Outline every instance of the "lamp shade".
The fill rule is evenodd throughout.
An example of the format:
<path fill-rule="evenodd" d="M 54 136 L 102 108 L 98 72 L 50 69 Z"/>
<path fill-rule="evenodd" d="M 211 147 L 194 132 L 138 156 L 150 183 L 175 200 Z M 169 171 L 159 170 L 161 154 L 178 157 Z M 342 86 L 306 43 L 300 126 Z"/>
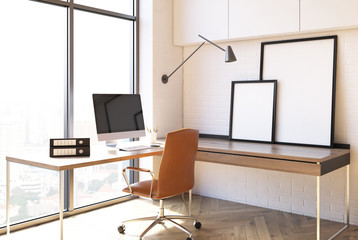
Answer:
<path fill-rule="evenodd" d="M 226 51 L 225 58 L 225 62 L 235 62 L 236 60 L 235 54 L 234 53 L 231 47 L 232 46 L 227 46 Z"/>

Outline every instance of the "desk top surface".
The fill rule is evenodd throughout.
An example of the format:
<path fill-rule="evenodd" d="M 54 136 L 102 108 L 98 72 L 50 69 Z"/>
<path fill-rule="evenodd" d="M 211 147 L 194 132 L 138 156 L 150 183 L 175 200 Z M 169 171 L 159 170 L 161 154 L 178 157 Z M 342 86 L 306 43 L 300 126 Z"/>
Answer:
<path fill-rule="evenodd" d="M 274 144 L 232 141 L 220 139 L 201 138 L 199 142 L 199 148 L 197 156 L 197 161 L 211 162 L 212 163 L 248 167 L 279 171 L 312 175 L 319 176 L 323 175 L 350 164 L 350 150 L 346 149 L 314 147 Z"/>
<path fill-rule="evenodd" d="M 198 151 L 203 152 L 243 155 L 281 160 L 302 162 L 321 163 L 334 158 L 347 155 L 350 153 L 349 149 L 311 147 L 287 145 L 261 143 L 232 141 L 222 139 L 206 138 L 200 138 L 199 142 Z M 163 154 L 163 147 L 157 147 L 133 152 L 125 151 L 119 151 L 116 149 L 111 150 L 101 147 L 99 148 L 91 147 L 91 157 L 66 157 L 50 158 L 48 150 L 39 151 L 35 153 L 29 153 L 6 157 L 7 161 L 30 165 L 58 171 L 102 164 L 115 162 L 152 156 Z"/>
<path fill-rule="evenodd" d="M 291 145 L 273 144 L 237 141 L 231 141 L 223 139 L 205 138 L 200 138 L 199 145 L 199 151 L 203 151 L 212 152 L 234 154 L 269 158 L 309 162 L 320 163 L 335 157 L 344 155 L 349 154 L 350 150 L 349 149 L 329 148 L 317 147 L 297 146 Z"/>
<path fill-rule="evenodd" d="M 115 162 L 133 159 L 153 156 L 162 154 L 163 148 L 161 147 L 155 147 L 147 149 L 142 150 L 130 151 L 120 151 L 115 148 L 113 149 L 109 149 L 105 147 L 91 147 L 91 156 L 87 157 L 59 157 L 53 158 L 49 157 L 49 151 L 45 149 L 34 153 L 27 153 L 11 156 L 7 156 L 6 160 L 10 162 L 14 162 L 22 164 L 54 170 L 59 171 L 73 169 L 83 167 Z"/>

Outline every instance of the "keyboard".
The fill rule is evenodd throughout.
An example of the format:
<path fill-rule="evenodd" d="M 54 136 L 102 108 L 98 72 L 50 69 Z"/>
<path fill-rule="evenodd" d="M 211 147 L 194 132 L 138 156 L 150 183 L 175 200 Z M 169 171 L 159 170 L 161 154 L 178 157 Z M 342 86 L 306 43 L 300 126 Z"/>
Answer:
<path fill-rule="evenodd" d="M 146 145 L 136 145 L 132 146 L 120 147 L 119 150 L 124 151 L 137 151 L 151 148 L 150 146 Z"/>

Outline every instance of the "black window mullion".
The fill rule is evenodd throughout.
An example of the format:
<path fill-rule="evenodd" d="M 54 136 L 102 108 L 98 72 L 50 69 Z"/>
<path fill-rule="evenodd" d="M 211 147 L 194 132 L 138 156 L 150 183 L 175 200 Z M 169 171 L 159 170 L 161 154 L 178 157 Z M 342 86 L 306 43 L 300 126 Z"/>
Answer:
<path fill-rule="evenodd" d="M 74 15 L 73 0 L 69 0 L 69 6 L 67 9 L 67 67 L 65 95 L 65 125 L 65 138 L 69 138 L 73 137 L 74 127 L 74 117 L 73 103 L 74 93 L 73 89 L 74 83 L 74 66 L 73 62 L 74 58 L 73 54 L 74 38 Z M 71 211 L 74 209 L 74 194 L 74 181 L 73 170 L 66 170 L 65 173 L 64 192 L 65 196 L 64 209 Z"/>

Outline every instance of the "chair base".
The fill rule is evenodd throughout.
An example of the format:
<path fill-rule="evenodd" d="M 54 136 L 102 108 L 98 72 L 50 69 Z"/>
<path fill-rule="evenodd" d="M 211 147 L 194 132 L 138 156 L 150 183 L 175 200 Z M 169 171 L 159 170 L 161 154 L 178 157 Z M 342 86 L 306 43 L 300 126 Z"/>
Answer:
<path fill-rule="evenodd" d="M 152 220 L 153 221 L 142 233 L 139 237 L 139 239 L 142 239 L 148 231 L 158 224 L 163 224 L 165 220 L 170 222 L 176 227 L 184 232 L 188 234 L 188 236 L 187 240 L 193 240 L 191 232 L 183 226 L 172 220 L 176 219 L 183 220 L 192 220 L 194 221 L 194 225 L 196 229 L 200 229 L 201 225 L 201 223 L 197 221 L 194 217 L 189 216 L 171 215 L 165 216 L 164 213 L 163 200 L 160 200 L 160 211 L 158 215 L 158 216 L 147 217 L 139 218 L 123 221 L 121 226 L 118 227 L 118 231 L 122 234 L 124 234 L 125 230 L 125 223 L 135 222 L 142 221 L 148 221 Z"/>

